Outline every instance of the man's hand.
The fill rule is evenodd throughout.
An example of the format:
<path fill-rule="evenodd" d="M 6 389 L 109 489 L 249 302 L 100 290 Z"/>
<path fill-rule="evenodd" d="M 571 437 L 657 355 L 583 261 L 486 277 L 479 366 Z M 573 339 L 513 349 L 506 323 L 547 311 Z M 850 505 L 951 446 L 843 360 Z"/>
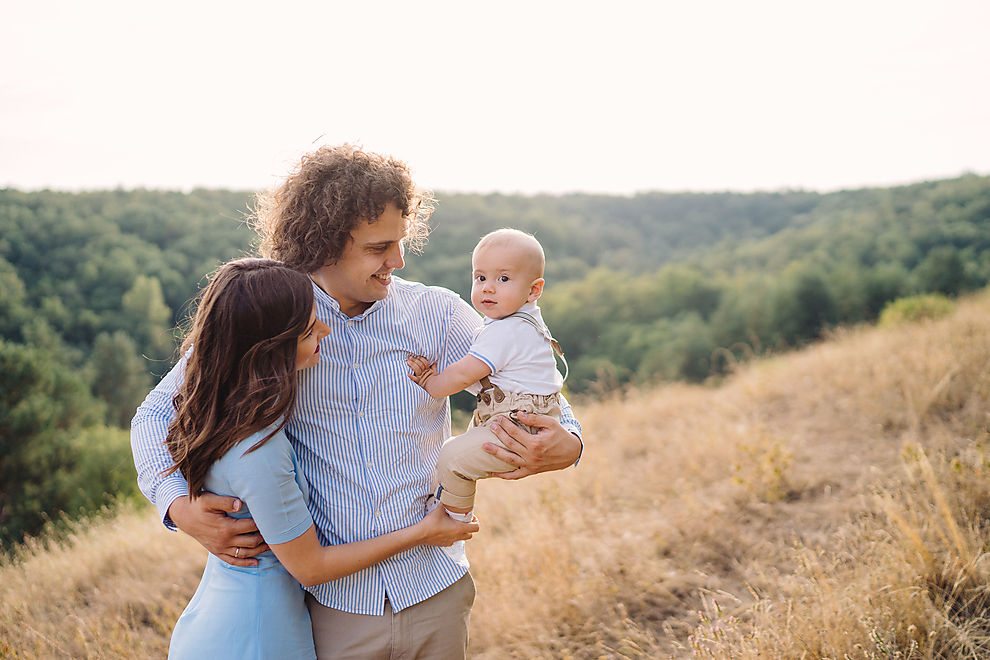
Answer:
<path fill-rule="evenodd" d="M 254 557 L 269 549 L 252 518 L 234 518 L 226 515 L 240 510 L 242 504 L 239 499 L 205 492 L 193 501 L 187 496 L 177 498 L 169 507 L 168 516 L 180 530 L 192 537 L 211 553 L 231 565 L 245 567 L 257 565 L 257 561 Z"/>
<path fill-rule="evenodd" d="M 485 443 L 483 447 L 485 451 L 512 465 L 518 466 L 518 470 L 494 475 L 504 479 L 517 479 L 543 472 L 563 469 L 572 465 L 580 457 L 582 442 L 573 434 L 562 427 L 557 419 L 549 416 L 518 412 L 518 420 L 524 424 L 539 429 L 536 434 L 532 434 L 512 422 L 508 417 L 501 415 L 489 422 L 489 426 L 506 448 L 500 447 L 493 443 Z"/>

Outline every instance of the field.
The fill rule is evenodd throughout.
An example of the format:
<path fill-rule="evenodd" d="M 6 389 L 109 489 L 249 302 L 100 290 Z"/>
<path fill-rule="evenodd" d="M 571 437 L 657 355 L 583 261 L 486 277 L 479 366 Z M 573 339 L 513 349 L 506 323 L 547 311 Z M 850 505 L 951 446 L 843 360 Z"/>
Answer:
<path fill-rule="evenodd" d="M 987 519 L 990 509 L 990 340 L 990 298 L 983 294 L 960 302 L 953 314 L 939 320 L 836 331 L 828 340 L 797 352 L 767 357 L 742 366 L 722 383 L 703 386 L 665 385 L 649 391 L 602 391 L 595 401 L 574 402 L 585 429 L 586 453 L 578 468 L 517 482 L 486 481 L 479 488 L 483 531 L 468 546 L 479 593 L 472 616 L 473 658 L 990 658 L 990 612 Z M 164 658 L 170 628 L 197 583 L 205 554 L 194 542 L 163 530 L 149 509 L 122 511 L 28 546 L 0 566 L 0 658 Z"/>

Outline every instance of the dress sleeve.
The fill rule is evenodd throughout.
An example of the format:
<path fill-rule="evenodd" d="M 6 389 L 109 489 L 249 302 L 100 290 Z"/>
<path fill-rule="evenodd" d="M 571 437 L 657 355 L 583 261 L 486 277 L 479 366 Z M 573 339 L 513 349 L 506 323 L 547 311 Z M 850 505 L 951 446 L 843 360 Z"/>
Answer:
<path fill-rule="evenodd" d="M 296 479 L 296 471 L 291 446 L 283 432 L 279 432 L 255 451 L 247 452 L 263 435 L 256 434 L 233 449 L 237 454 L 236 460 L 228 463 L 226 477 L 234 493 L 245 502 L 259 530 L 267 543 L 272 544 L 284 543 L 295 539 L 314 524 L 306 503 L 306 499 Z"/>

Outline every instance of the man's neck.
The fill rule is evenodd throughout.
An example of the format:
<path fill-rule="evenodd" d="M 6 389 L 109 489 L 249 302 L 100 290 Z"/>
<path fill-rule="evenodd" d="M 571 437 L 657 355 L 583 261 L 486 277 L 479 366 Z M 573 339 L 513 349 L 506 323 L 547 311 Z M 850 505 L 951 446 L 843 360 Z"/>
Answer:
<path fill-rule="evenodd" d="M 348 300 L 341 300 L 331 289 L 322 271 L 316 271 L 309 274 L 313 282 L 323 291 L 337 302 L 341 312 L 348 317 L 355 317 L 366 311 L 374 303 Z"/>

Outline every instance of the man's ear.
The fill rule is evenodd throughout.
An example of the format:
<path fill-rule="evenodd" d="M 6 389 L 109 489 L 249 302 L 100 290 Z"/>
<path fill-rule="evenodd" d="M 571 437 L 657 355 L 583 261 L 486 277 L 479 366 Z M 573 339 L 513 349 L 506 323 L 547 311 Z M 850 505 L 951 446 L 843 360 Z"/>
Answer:
<path fill-rule="evenodd" d="M 535 302 L 542 294 L 545 281 L 542 277 L 532 281 L 530 294 L 527 298 L 527 302 Z"/>

